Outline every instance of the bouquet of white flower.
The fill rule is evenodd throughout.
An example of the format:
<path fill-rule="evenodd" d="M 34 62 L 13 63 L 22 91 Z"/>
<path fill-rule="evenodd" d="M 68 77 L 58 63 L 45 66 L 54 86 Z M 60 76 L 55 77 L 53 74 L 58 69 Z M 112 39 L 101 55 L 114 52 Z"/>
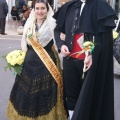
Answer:
<path fill-rule="evenodd" d="M 7 65 L 5 66 L 5 70 L 10 69 L 11 71 L 13 67 L 15 74 L 21 75 L 20 74 L 22 70 L 22 67 L 23 63 L 26 53 L 21 50 L 15 50 L 7 54 L 7 56 L 5 58 L 7 62 Z"/>
<path fill-rule="evenodd" d="M 116 39 L 119 35 L 119 33 L 115 31 L 113 31 L 113 39 L 116 40 Z"/>
<path fill-rule="evenodd" d="M 68 58 L 75 54 L 76 54 L 76 58 L 78 58 L 81 54 L 85 53 L 85 58 L 88 57 L 89 54 L 93 54 L 91 53 L 93 52 L 95 47 L 94 42 L 91 41 L 88 41 L 84 42 L 82 46 L 82 50 L 74 53 L 68 56 Z M 82 77 L 84 80 L 84 74 L 86 71 L 86 64 L 84 62 L 83 73 Z M 93 40 L 94 41 L 94 37 Z"/>

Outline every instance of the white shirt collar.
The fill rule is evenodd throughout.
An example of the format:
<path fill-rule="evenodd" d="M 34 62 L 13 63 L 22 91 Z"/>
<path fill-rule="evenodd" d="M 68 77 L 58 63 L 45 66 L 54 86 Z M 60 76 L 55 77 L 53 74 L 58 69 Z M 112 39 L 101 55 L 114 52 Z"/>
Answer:
<path fill-rule="evenodd" d="M 85 0 L 79 0 L 84 3 L 87 1 Z"/>

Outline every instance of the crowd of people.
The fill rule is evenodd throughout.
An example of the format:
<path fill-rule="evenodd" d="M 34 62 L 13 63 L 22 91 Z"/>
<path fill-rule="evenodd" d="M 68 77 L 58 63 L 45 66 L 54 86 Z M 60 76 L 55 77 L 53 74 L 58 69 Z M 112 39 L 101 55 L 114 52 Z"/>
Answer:
<path fill-rule="evenodd" d="M 21 3 L 20 6 L 16 7 L 17 6 L 13 6 L 11 10 L 11 15 L 13 20 L 17 20 L 21 22 L 21 23 L 23 27 L 26 21 L 27 21 L 27 17 L 28 18 L 30 13 L 32 9 L 31 6 L 29 7 L 25 4 L 24 3 L 21 7 Z"/>
<path fill-rule="evenodd" d="M 27 8 L 25 5 L 21 5 L 23 16 L 21 17 L 25 18 L 24 30 L 21 45 L 22 50 L 27 53 L 26 54 L 23 65 L 21 75 L 16 75 L 14 84 L 10 96 L 7 111 L 7 117 L 11 120 L 32 120 L 30 119 L 39 120 L 114 120 L 114 92 L 113 69 L 113 40 L 112 31 L 116 26 L 114 20 L 117 19 L 116 13 L 114 11 L 107 2 L 100 0 L 72 0 L 64 4 L 58 11 L 54 13 L 49 3 L 45 0 L 34 0 L 32 5 L 32 9 Z M 11 13 L 14 17 L 16 13 L 17 20 L 21 19 L 20 15 L 15 6 L 13 6 Z M 92 52 L 89 51 L 90 45 L 88 49 L 82 47 L 85 42 L 89 42 L 93 44 Z M 62 67 L 59 65 L 62 61 Z M 87 50 L 88 54 L 85 54 Z"/>
<path fill-rule="evenodd" d="M 20 25 L 24 26 L 25 23 L 27 19 L 28 18 L 32 8 L 31 4 L 32 2 L 32 0 L 30 1 L 26 4 L 25 0 L 19 0 L 18 3 L 18 5 L 16 6 L 12 6 L 10 13 L 13 20 L 16 20 L 20 22 L 19 26 Z M 6 1 L 4 0 L 0 0 L 0 34 L 3 35 L 7 35 L 5 32 L 6 19 L 8 12 L 8 5 Z"/>

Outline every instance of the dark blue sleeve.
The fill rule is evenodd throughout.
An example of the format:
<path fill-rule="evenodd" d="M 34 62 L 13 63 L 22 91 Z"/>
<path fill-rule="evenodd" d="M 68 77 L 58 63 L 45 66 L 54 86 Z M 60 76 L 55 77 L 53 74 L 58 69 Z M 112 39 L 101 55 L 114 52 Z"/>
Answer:
<path fill-rule="evenodd" d="M 7 17 L 8 11 L 8 6 L 6 1 L 5 4 L 5 13 Z"/>
<path fill-rule="evenodd" d="M 58 24 L 54 30 L 54 35 L 57 47 L 58 47 L 58 52 L 60 53 L 61 46 L 65 44 L 65 43 L 62 39 L 61 41 L 60 34 L 61 32 L 64 33 L 62 29 L 59 27 L 58 28 Z"/>

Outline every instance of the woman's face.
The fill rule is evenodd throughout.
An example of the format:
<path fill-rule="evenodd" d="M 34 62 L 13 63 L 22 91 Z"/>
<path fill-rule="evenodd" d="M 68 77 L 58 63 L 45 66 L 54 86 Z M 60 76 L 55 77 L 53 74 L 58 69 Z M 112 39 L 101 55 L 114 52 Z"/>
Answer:
<path fill-rule="evenodd" d="M 24 4 L 23 6 L 23 10 L 27 10 L 27 8 Z"/>
<path fill-rule="evenodd" d="M 16 10 L 16 7 L 13 7 L 13 10 Z"/>
<path fill-rule="evenodd" d="M 47 8 L 45 4 L 43 3 L 36 3 L 35 6 L 35 12 L 37 19 L 45 19 L 46 17 L 47 12 Z"/>

